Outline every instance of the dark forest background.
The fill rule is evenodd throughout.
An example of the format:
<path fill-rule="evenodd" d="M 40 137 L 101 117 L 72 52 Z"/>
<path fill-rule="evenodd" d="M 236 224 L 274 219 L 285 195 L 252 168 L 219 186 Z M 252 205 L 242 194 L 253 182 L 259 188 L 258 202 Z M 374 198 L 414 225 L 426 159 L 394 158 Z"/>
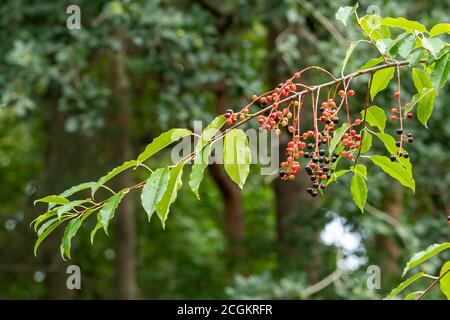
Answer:
<path fill-rule="evenodd" d="M 305 180 L 288 183 L 263 176 L 254 167 L 243 192 L 230 181 L 221 165 L 211 165 L 201 189 L 202 200 L 198 201 L 187 188 L 183 188 L 171 212 L 164 232 L 155 218 L 149 225 L 137 195 L 125 198 L 111 227 L 110 236 L 98 235 L 94 246 L 89 241 L 90 228 L 83 227 L 73 242 L 72 261 L 61 260 L 59 249 L 60 232 L 47 239 L 36 258 L 33 254 L 35 235 L 28 224 L 46 208 L 32 205 L 35 199 L 48 194 L 56 194 L 79 182 L 96 180 L 111 168 L 136 156 L 155 136 L 172 127 L 192 127 L 194 120 L 208 121 L 228 108 L 239 109 L 253 93 L 266 91 L 298 70 L 309 65 L 321 65 L 338 75 L 347 46 L 361 35 L 353 22 L 346 28 L 336 22 L 334 15 L 339 6 L 353 4 L 345 1 L 270 0 L 266 1 L 222 0 L 60 1 L 2 0 L 0 4 L 0 299 L 81 299 L 134 298 L 153 299 L 248 298 L 373 299 L 382 297 L 399 283 L 403 265 L 411 255 L 433 243 L 448 241 L 447 210 L 449 206 L 450 169 L 450 126 L 449 89 L 444 89 L 438 99 L 427 131 L 415 120 L 411 126 L 416 138 L 410 150 L 417 187 L 414 195 L 378 170 L 369 170 L 369 194 L 366 212 L 362 214 L 353 203 L 346 178 L 329 189 L 325 197 L 313 200 L 304 192 Z M 420 21 L 429 28 L 436 23 L 449 21 L 450 3 L 446 1 L 364 1 L 359 4 L 363 14 L 368 9 L 383 16 L 401 16 Z M 82 290 L 66 289 L 66 267 L 71 264 L 79 265 L 82 272 Z M 68 30 L 66 7 L 75 3 L 81 7 L 81 30 Z M 368 265 L 381 266 L 381 290 L 369 290 L 366 285 Z M 347 70 L 356 69 L 377 53 L 368 47 L 353 55 Z M 365 82 L 355 80 L 355 115 L 365 96 Z M 122 175 L 116 186 L 127 186 L 146 177 Z M 312 286 L 324 278 L 332 279 L 329 285 L 316 292 Z M 428 273 L 437 273 L 439 262 L 425 263 Z M 412 84 L 404 80 L 402 91 L 411 96 L 414 92 Z M 389 110 L 391 102 L 379 95 L 377 104 Z M 310 72 L 305 79 L 312 84 L 323 81 Z M 153 159 L 155 167 L 167 161 L 168 154 Z M 443 298 L 438 289 L 428 297 Z"/>

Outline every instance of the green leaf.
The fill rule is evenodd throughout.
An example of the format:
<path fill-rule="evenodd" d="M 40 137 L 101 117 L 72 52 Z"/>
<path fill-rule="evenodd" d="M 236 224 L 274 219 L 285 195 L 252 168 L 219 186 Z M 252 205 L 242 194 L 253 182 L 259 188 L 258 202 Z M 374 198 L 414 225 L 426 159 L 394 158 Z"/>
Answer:
<path fill-rule="evenodd" d="M 180 163 L 170 170 L 170 175 L 168 183 L 167 188 L 160 202 L 157 204 L 156 211 L 161 221 L 163 229 L 165 229 L 165 223 L 167 219 L 170 207 L 172 203 L 174 203 L 177 197 L 178 190 L 182 187 L 182 178 L 184 163 Z"/>
<path fill-rule="evenodd" d="M 372 136 L 369 132 L 365 131 L 362 137 L 361 145 L 360 150 L 361 154 L 365 153 L 369 151 L 372 145 Z"/>
<path fill-rule="evenodd" d="M 208 159 L 211 152 L 211 145 L 207 145 L 207 146 L 199 152 L 196 156 L 197 161 L 194 161 L 191 172 L 189 181 L 189 185 L 191 189 L 197 197 L 200 200 L 199 189 L 200 185 L 203 178 L 204 171 L 208 164 Z M 197 155 L 198 155 L 198 159 L 197 159 Z M 201 161 L 197 160 L 201 159 Z"/>
<path fill-rule="evenodd" d="M 147 180 L 143 188 L 141 195 L 141 201 L 142 205 L 147 213 L 148 217 L 149 223 L 153 214 L 156 209 L 157 205 L 161 200 L 167 188 L 168 183 L 170 174 L 168 166 L 164 168 L 160 168 L 154 171 Z"/>
<path fill-rule="evenodd" d="M 373 58 L 368 61 L 357 70 L 363 70 L 368 69 L 375 66 L 384 61 L 385 60 L 381 57 L 377 57 L 379 58 Z"/>
<path fill-rule="evenodd" d="M 396 140 L 391 135 L 384 133 L 377 133 L 376 136 L 382 141 L 389 153 L 394 155 L 398 152 L 400 148 L 396 146 Z M 397 160 L 402 166 L 406 168 L 411 175 L 412 175 L 412 166 L 409 158 L 406 159 L 402 157 L 398 157 Z"/>
<path fill-rule="evenodd" d="M 60 247 L 61 249 L 63 259 L 64 257 L 64 253 L 67 258 L 71 259 L 71 255 L 70 251 L 71 247 L 71 240 L 76 234 L 82 223 L 82 220 L 79 218 L 73 218 L 68 224 L 65 229 L 65 230 L 61 243 Z"/>
<path fill-rule="evenodd" d="M 411 66 L 413 67 L 415 66 L 424 58 L 425 54 L 423 50 L 421 49 L 414 49 L 409 55 L 406 59 Z"/>
<path fill-rule="evenodd" d="M 55 205 L 59 204 L 63 205 L 69 203 L 70 201 L 66 198 L 62 196 L 54 195 L 49 195 L 51 196 L 47 196 L 34 201 L 34 205 L 39 202 L 47 203 L 51 204 L 55 204 Z"/>
<path fill-rule="evenodd" d="M 367 179 L 367 169 L 364 165 L 360 164 L 357 164 L 357 165 L 353 167 L 353 172 L 358 175 L 364 178 L 365 179 Z"/>
<path fill-rule="evenodd" d="M 109 198 L 100 210 L 99 214 L 100 220 L 101 223 L 106 234 L 108 234 L 107 228 L 108 230 L 109 221 L 114 217 L 115 211 L 123 198 L 126 194 L 126 193 L 121 191 L 114 195 Z"/>
<path fill-rule="evenodd" d="M 389 67 L 389 68 L 382 69 L 375 72 L 372 77 L 370 92 L 371 97 L 372 101 L 375 98 L 376 94 L 385 89 L 389 84 L 394 75 L 394 71 L 395 71 L 393 67 Z"/>
<path fill-rule="evenodd" d="M 433 56 L 433 57 L 437 58 L 439 53 L 445 46 L 445 42 L 444 42 L 438 38 L 423 38 L 422 41 L 422 46 L 426 49 L 430 51 Z"/>
<path fill-rule="evenodd" d="M 76 207 L 86 202 L 86 200 L 76 200 L 56 208 L 55 210 L 57 211 L 58 218 L 61 218 L 62 215 L 72 210 Z"/>
<path fill-rule="evenodd" d="M 421 92 L 424 87 L 428 87 L 428 88 L 432 87 L 432 84 L 429 76 L 426 72 L 422 70 L 417 68 L 413 68 L 412 76 L 414 85 L 419 93 L 420 92 Z"/>
<path fill-rule="evenodd" d="M 403 300 L 415 300 L 414 298 L 419 294 L 423 292 L 421 291 L 415 291 L 413 292 L 412 292 L 406 295 Z"/>
<path fill-rule="evenodd" d="M 426 32 L 426 30 L 425 26 L 420 23 L 416 21 L 412 21 L 401 17 L 397 18 L 387 17 L 388 18 L 384 18 L 381 22 L 381 25 L 400 28 L 408 32 L 412 32 L 416 31 L 421 32 Z"/>
<path fill-rule="evenodd" d="M 224 166 L 225 170 L 233 181 L 242 189 L 245 183 L 247 177 L 249 173 L 249 168 L 251 160 L 251 153 L 248 145 L 248 141 L 246 135 L 242 130 L 238 129 L 234 129 L 225 134 L 223 155 L 224 161 Z"/>
<path fill-rule="evenodd" d="M 41 215 L 40 215 L 30 223 L 30 227 L 34 222 L 34 230 L 36 231 L 38 227 L 41 223 L 47 219 L 56 215 L 57 213 L 57 211 L 55 210 L 50 210 L 45 213 Z"/>
<path fill-rule="evenodd" d="M 388 157 L 382 156 L 374 155 L 370 157 L 371 161 L 385 172 L 395 179 L 399 181 L 403 186 L 410 188 L 415 193 L 415 182 L 410 171 L 403 167 L 400 163 L 396 162 L 392 162 Z"/>
<path fill-rule="evenodd" d="M 349 20 L 350 16 L 354 14 L 359 6 L 357 2 L 352 8 L 352 6 L 348 6 L 340 7 L 337 12 L 336 11 L 335 18 L 339 21 L 340 21 L 345 25 L 343 26 L 347 26 L 348 18 Z"/>
<path fill-rule="evenodd" d="M 327 180 L 326 184 L 327 186 L 334 181 L 337 181 L 338 178 L 343 175 L 349 172 L 351 172 L 351 170 L 339 170 L 331 175 L 330 179 Z"/>
<path fill-rule="evenodd" d="M 366 15 L 360 19 L 361 28 L 369 35 L 369 37 L 375 41 L 382 39 L 386 39 L 390 37 L 390 34 L 389 27 L 380 24 L 382 20 L 380 16 L 376 15 Z"/>
<path fill-rule="evenodd" d="M 345 68 L 351 55 L 353 51 L 359 43 L 363 42 L 365 40 L 356 40 L 358 41 L 353 41 L 350 45 L 346 52 L 346 54 L 342 64 L 341 74 L 343 75 L 344 73 Z"/>
<path fill-rule="evenodd" d="M 94 228 L 91 232 L 90 237 L 91 244 L 95 243 L 94 242 L 94 239 L 97 232 L 99 230 L 102 228 L 102 223 L 100 221 L 100 215 L 97 216 L 98 220 L 98 221 Z"/>
<path fill-rule="evenodd" d="M 341 140 L 343 136 L 347 130 L 349 126 L 348 127 L 348 123 L 344 123 L 341 127 L 335 130 L 334 133 L 333 137 L 330 142 L 329 151 L 330 156 L 335 150 L 337 146 Z"/>
<path fill-rule="evenodd" d="M 386 56 L 389 55 L 390 50 L 395 44 L 394 40 L 390 39 L 381 39 L 376 41 L 376 45 L 379 50 L 382 54 Z"/>
<path fill-rule="evenodd" d="M 395 288 L 394 288 L 386 298 L 383 299 L 388 300 L 390 300 L 391 299 L 398 294 L 403 290 L 413 283 L 419 279 L 423 278 L 425 275 L 425 273 L 421 272 L 419 273 L 414 275 L 401 283 Z"/>
<path fill-rule="evenodd" d="M 42 242 L 48 237 L 48 235 L 60 225 L 67 220 L 71 218 L 67 217 L 60 220 L 59 219 L 55 219 L 53 224 L 51 225 L 47 228 L 43 232 L 39 234 L 34 247 L 34 254 L 36 257 L 37 251 L 37 250 Z"/>
<path fill-rule="evenodd" d="M 94 195 L 98 189 L 108 181 L 119 174 L 128 169 L 137 165 L 137 161 L 135 160 L 130 160 L 132 161 L 127 161 L 125 162 L 121 165 L 113 169 L 107 174 L 99 179 L 92 188 L 91 191 L 92 197 L 94 197 Z"/>
<path fill-rule="evenodd" d="M 356 174 L 352 177 L 351 184 L 351 192 L 353 199 L 355 203 L 362 212 L 367 198 L 367 194 L 368 192 L 367 187 L 365 181 L 363 177 L 357 174 Z"/>
<path fill-rule="evenodd" d="M 375 106 L 370 106 L 367 110 L 367 114 L 365 117 L 365 110 L 362 110 L 361 113 L 363 119 L 365 118 L 366 121 L 370 126 L 379 128 L 381 132 L 384 132 L 386 121 L 386 117 L 385 113 L 383 109 L 379 107 L 374 105 Z"/>
<path fill-rule="evenodd" d="M 66 190 L 59 195 L 59 196 L 64 197 L 68 197 L 80 191 L 88 189 L 93 187 L 94 185 L 95 187 L 96 182 L 85 182 L 87 183 L 82 183 L 78 185 L 72 187 Z"/>
<path fill-rule="evenodd" d="M 418 102 L 417 113 L 417 117 L 422 124 L 427 128 L 428 128 L 427 123 L 428 119 L 431 117 L 433 110 L 434 102 L 436 94 L 436 92 L 434 88 L 424 88 L 422 89 L 430 93 L 428 93 L 422 96 L 422 97 Z M 433 90 L 428 90 L 431 89 Z"/>
<path fill-rule="evenodd" d="M 44 223 L 39 228 L 36 233 L 38 237 L 54 223 L 60 220 L 58 217 L 54 217 L 54 218 L 48 220 Z"/>
<path fill-rule="evenodd" d="M 450 35 L 450 23 L 440 23 L 433 26 L 433 27 L 430 31 L 430 37 L 434 37 L 443 33 L 449 33 Z"/>
<path fill-rule="evenodd" d="M 164 148 L 174 142 L 178 140 L 187 136 L 192 135 L 192 131 L 186 129 L 175 128 L 177 129 L 172 129 L 162 134 L 154 139 L 151 143 L 147 145 L 146 149 L 138 156 L 137 160 L 137 164 L 140 164 Z"/>
<path fill-rule="evenodd" d="M 417 104 L 422 100 L 428 98 L 428 95 L 436 95 L 436 92 L 434 88 L 423 88 L 422 91 L 414 95 L 412 100 L 411 103 L 405 105 L 406 108 L 405 109 L 406 112 L 410 112 L 414 107 Z"/>
<path fill-rule="evenodd" d="M 447 261 L 442 267 L 440 271 L 440 278 L 441 276 L 440 283 L 440 288 L 442 293 L 446 296 L 449 301 L 450 299 L 450 261 Z"/>
<path fill-rule="evenodd" d="M 225 122 L 225 117 L 222 115 L 217 117 L 206 127 L 201 136 L 196 146 L 195 151 L 194 164 L 193 164 L 190 176 L 189 183 L 191 189 L 199 199 L 199 194 L 198 192 L 203 176 L 204 171 L 208 164 L 208 158 L 211 152 L 211 145 L 207 143 L 217 134 Z"/>
<path fill-rule="evenodd" d="M 450 71 L 450 53 L 443 55 L 439 60 L 437 60 L 434 68 L 432 72 L 431 73 L 431 80 L 433 84 L 433 87 L 438 91 L 442 89 L 447 81 Z"/>
<path fill-rule="evenodd" d="M 403 276 L 410 270 L 416 266 L 433 257 L 439 253 L 445 250 L 450 248 L 450 242 L 444 242 L 446 243 L 438 244 L 434 244 L 430 246 L 425 250 L 414 254 L 406 265 L 403 271 L 402 276 Z"/>
<path fill-rule="evenodd" d="M 399 48 L 398 52 L 401 57 L 405 59 L 409 56 L 414 48 L 415 44 L 415 39 L 416 39 L 414 35 L 410 34 L 405 38 L 403 42 L 399 47 Z"/>

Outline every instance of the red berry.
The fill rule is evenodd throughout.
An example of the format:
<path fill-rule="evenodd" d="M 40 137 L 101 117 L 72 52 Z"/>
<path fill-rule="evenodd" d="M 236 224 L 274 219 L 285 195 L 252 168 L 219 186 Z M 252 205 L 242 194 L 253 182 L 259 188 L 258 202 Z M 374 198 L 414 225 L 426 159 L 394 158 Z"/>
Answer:
<path fill-rule="evenodd" d="M 392 108 L 391 109 L 392 114 L 393 113 L 397 113 L 399 111 L 394 107 Z"/>
<path fill-rule="evenodd" d="M 406 117 L 409 119 L 413 118 L 413 113 L 409 112 L 410 113 L 407 113 Z"/>
<path fill-rule="evenodd" d="M 344 94 L 346 94 L 344 90 L 339 90 L 338 95 L 342 97 L 346 95 Z"/>
<path fill-rule="evenodd" d="M 390 118 L 391 121 L 393 121 L 397 120 L 397 116 L 395 115 L 391 115 Z"/>
<path fill-rule="evenodd" d="M 400 92 L 396 91 L 394 94 L 394 97 L 397 98 L 400 96 Z"/>
<path fill-rule="evenodd" d="M 295 84 L 290 84 L 289 89 L 292 91 L 296 91 L 296 89 L 297 89 Z"/>
<path fill-rule="evenodd" d="M 361 121 L 361 119 L 355 119 L 354 122 L 355 125 L 360 125 Z"/>
<path fill-rule="evenodd" d="M 265 119 L 263 116 L 258 119 L 258 123 L 262 125 L 263 123 L 264 125 Z"/>
<path fill-rule="evenodd" d="M 297 78 L 301 77 L 300 76 L 300 74 L 301 73 L 298 72 L 294 73 L 294 77 Z"/>
<path fill-rule="evenodd" d="M 267 98 L 263 97 L 260 99 L 261 103 L 266 103 L 267 102 Z"/>
<path fill-rule="evenodd" d="M 355 136 L 356 135 L 356 131 L 354 130 L 350 130 L 350 136 Z"/>
<path fill-rule="evenodd" d="M 253 101 L 255 101 L 259 98 L 258 97 L 257 95 L 253 95 L 252 98 Z"/>
<path fill-rule="evenodd" d="M 353 158 L 353 154 L 351 153 L 350 152 L 347 156 L 348 159 L 352 160 Z"/>
<path fill-rule="evenodd" d="M 355 91 L 353 90 L 349 90 L 348 93 L 349 96 L 354 96 L 355 95 Z"/>
<path fill-rule="evenodd" d="M 288 131 L 292 133 L 293 131 L 294 133 L 294 129 L 295 130 L 293 126 L 289 126 L 288 129 Z"/>

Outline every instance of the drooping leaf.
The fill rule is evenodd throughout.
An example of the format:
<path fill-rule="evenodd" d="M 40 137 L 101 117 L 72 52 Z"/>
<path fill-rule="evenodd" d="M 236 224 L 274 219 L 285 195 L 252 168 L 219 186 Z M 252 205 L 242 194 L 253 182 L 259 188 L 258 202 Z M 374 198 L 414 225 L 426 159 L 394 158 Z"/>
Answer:
<path fill-rule="evenodd" d="M 439 60 L 437 60 L 434 68 L 432 72 L 431 73 L 431 80 L 434 88 L 438 91 L 442 89 L 447 81 L 450 71 L 450 53 L 443 55 Z"/>
<path fill-rule="evenodd" d="M 400 46 L 398 52 L 401 57 L 405 59 L 409 56 L 414 48 L 415 44 L 415 37 L 413 34 L 409 34 L 404 40 Z"/>
<path fill-rule="evenodd" d="M 165 229 L 165 223 L 167 219 L 170 207 L 172 203 L 174 203 L 177 197 L 178 190 L 182 187 L 182 178 L 184 163 L 180 163 L 170 170 L 170 175 L 166 190 L 160 202 L 157 204 L 156 211 L 161 221 L 163 229 Z"/>
<path fill-rule="evenodd" d="M 330 179 L 327 180 L 326 185 L 328 185 L 333 182 L 336 181 L 341 176 L 349 172 L 351 172 L 351 170 L 344 169 L 346 170 L 340 170 L 336 172 L 331 175 Z"/>
<path fill-rule="evenodd" d="M 342 64 L 341 73 L 343 76 L 345 68 L 348 62 L 348 61 L 357 45 L 362 42 L 364 41 L 362 40 L 356 40 L 358 41 L 353 41 L 350 45 L 346 52 L 346 54 Z"/>
<path fill-rule="evenodd" d="M 367 198 L 367 194 L 368 192 L 366 184 L 364 178 L 358 174 L 356 174 L 352 177 L 351 184 L 351 192 L 353 199 L 355 203 L 362 212 Z"/>
<path fill-rule="evenodd" d="M 421 100 L 426 99 L 427 99 L 429 95 L 436 95 L 436 92 L 434 88 L 423 88 L 422 91 L 414 95 L 412 100 L 411 103 L 405 105 L 406 112 L 410 112 Z"/>
<path fill-rule="evenodd" d="M 85 182 L 87 183 L 82 183 L 78 185 L 72 187 L 66 190 L 59 195 L 60 196 L 65 197 L 69 197 L 74 194 L 81 191 L 91 188 L 97 183 L 95 182 Z"/>
<path fill-rule="evenodd" d="M 36 241 L 34 248 L 34 254 L 36 257 L 37 251 L 37 250 L 42 242 L 47 238 L 50 233 L 56 229 L 56 228 L 67 220 L 69 219 L 69 217 L 67 218 L 59 219 L 55 219 L 53 224 L 51 225 L 47 228 L 42 233 L 38 235 L 38 239 Z"/>
<path fill-rule="evenodd" d="M 410 188 L 414 193 L 415 189 L 415 182 L 410 171 L 403 167 L 400 163 L 396 162 L 392 162 L 388 157 L 376 155 L 372 155 L 374 156 L 370 156 L 371 161 L 392 177 L 400 182 L 403 186 Z"/>
<path fill-rule="evenodd" d="M 434 37 L 443 33 L 449 33 L 450 35 L 450 23 L 440 23 L 433 26 L 433 27 L 430 31 L 430 37 Z"/>
<path fill-rule="evenodd" d="M 416 49 L 414 49 L 408 56 L 406 59 L 411 66 L 413 67 L 419 64 L 419 63 L 425 56 L 424 50 L 420 48 Z"/>
<path fill-rule="evenodd" d="M 213 138 L 224 124 L 225 122 L 225 117 L 222 115 L 217 117 L 206 127 L 201 136 L 196 146 L 195 150 L 194 163 L 191 172 L 189 182 L 189 186 L 194 193 L 199 199 L 199 195 L 198 191 L 203 178 L 203 174 L 205 169 L 208 164 L 208 158 L 211 152 L 211 145 L 207 143 Z"/>
<path fill-rule="evenodd" d="M 430 51 L 434 58 L 437 58 L 439 54 L 439 53 L 445 46 L 445 42 L 444 42 L 438 38 L 423 38 L 422 41 L 422 46 L 426 49 Z"/>
<path fill-rule="evenodd" d="M 414 298 L 419 294 L 423 292 L 421 291 L 415 291 L 413 292 L 412 292 L 406 295 L 403 300 L 415 300 Z"/>
<path fill-rule="evenodd" d="M 384 18 L 381 22 L 381 25 L 400 28 L 408 32 L 412 32 L 416 31 L 421 32 L 426 32 L 426 30 L 425 26 L 420 23 L 416 21 L 412 21 L 401 17 L 397 18 L 387 17 L 388 18 Z"/>
<path fill-rule="evenodd" d="M 100 221 L 104 230 L 106 234 L 108 234 L 108 230 L 109 221 L 114 217 L 115 211 L 123 198 L 126 194 L 126 193 L 122 191 L 115 194 L 109 198 L 100 210 L 99 214 L 100 218 Z"/>
<path fill-rule="evenodd" d="M 422 70 L 417 68 L 413 68 L 412 76 L 414 85 L 419 93 L 420 92 L 421 92 L 423 88 L 428 87 L 428 88 L 432 87 L 432 84 L 429 76 L 426 72 Z"/>
<path fill-rule="evenodd" d="M 56 208 L 57 214 L 59 218 L 65 213 L 66 213 L 72 210 L 78 206 L 83 204 L 88 200 L 74 200 L 76 201 L 72 201 L 66 204 Z"/>
<path fill-rule="evenodd" d="M 190 130 L 186 129 L 175 128 L 168 131 L 155 138 L 150 144 L 148 144 L 144 151 L 138 156 L 137 160 L 137 164 L 140 164 L 158 152 L 172 143 L 193 133 Z"/>
<path fill-rule="evenodd" d="M 421 272 L 412 276 L 398 285 L 397 287 L 392 290 L 388 296 L 383 299 L 388 300 L 390 300 L 391 299 L 402 291 L 410 285 L 416 281 L 424 277 L 425 275 L 425 273 Z"/>
<path fill-rule="evenodd" d="M 128 169 L 137 165 L 137 161 L 135 160 L 130 160 L 132 161 L 127 161 L 125 162 L 121 165 L 113 169 L 108 173 L 104 176 L 99 179 L 92 187 L 91 190 L 91 194 L 93 198 L 95 194 L 98 189 L 108 181 L 124 171 Z"/>
<path fill-rule="evenodd" d="M 98 230 L 102 229 L 102 223 L 100 221 L 100 217 L 99 215 L 97 216 L 98 220 L 97 223 L 94 228 L 91 232 L 90 237 L 91 244 L 95 243 L 94 242 L 94 239 L 96 234 Z"/>
<path fill-rule="evenodd" d="M 242 189 L 245 183 L 247 177 L 249 173 L 249 168 L 251 160 L 251 153 L 248 145 L 248 141 L 246 135 L 242 130 L 238 129 L 234 129 L 225 134 L 223 155 L 224 159 L 224 166 L 225 170 L 232 180 Z"/>
<path fill-rule="evenodd" d="M 385 60 L 381 57 L 377 57 L 379 58 L 373 58 L 368 61 L 357 70 L 363 70 L 368 69 L 377 65 L 380 63 L 381 63 Z"/>
<path fill-rule="evenodd" d="M 446 243 L 438 244 L 434 244 L 430 246 L 425 250 L 417 253 L 413 255 L 406 265 L 403 271 L 402 276 L 403 276 L 410 270 L 416 266 L 433 257 L 443 251 L 450 248 L 450 242 L 444 242 Z"/>
<path fill-rule="evenodd" d="M 45 213 L 41 215 L 40 215 L 30 223 L 30 227 L 33 223 L 34 225 L 34 230 L 36 231 L 39 225 L 44 221 L 51 217 L 55 216 L 57 213 L 57 211 L 55 210 L 50 210 Z"/>
<path fill-rule="evenodd" d="M 384 133 L 377 133 L 376 135 L 383 143 L 388 151 L 390 155 L 396 155 L 400 149 L 400 148 L 396 146 L 396 141 L 391 135 Z M 412 174 L 412 166 L 409 158 L 406 159 L 402 157 L 398 157 L 397 161 L 404 167 Z"/>
<path fill-rule="evenodd" d="M 149 223 L 153 214 L 156 209 L 157 205 L 161 200 L 167 188 L 168 183 L 170 174 L 168 166 L 164 168 L 160 168 L 154 171 L 147 180 L 143 188 L 141 195 L 141 202 L 148 216 Z"/>
<path fill-rule="evenodd" d="M 364 165 L 360 164 L 357 164 L 357 165 L 353 167 L 353 172 L 358 175 L 364 178 L 365 179 L 367 179 L 367 169 Z"/>
<path fill-rule="evenodd" d="M 82 222 L 81 218 L 74 218 L 67 224 L 60 246 L 63 258 L 64 258 L 64 254 L 67 258 L 71 259 L 71 241 L 72 239 L 76 234 L 82 223 Z"/>
<path fill-rule="evenodd" d="M 446 296 L 449 301 L 450 299 L 450 261 L 447 261 L 442 267 L 440 271 L 440 275 L 441 279 L 440 280 L 439 279 L 441 292 Z"/>
<path fill-rule="evenodd" d="M 208 164 L 208 158 L 211 152 L 211 145 L 207 145 L 206 147 L 202 149 L 198 155 L 201 160 L 196 162 L 198 163 L 194 163 L 192 166 L 191 172 L 189 180 L 189 185 L 191 189 L 197 197 L 199 200 L 200 196 L 199 193 L 199 189 L 201 182 L 203 178 L 204 171 L 206 168 Z M 196 153 L 196 157 L 197 159 L 197 155 Z"/>
<path fill-rule="evenodd" d="M 334 133 L 333 137 L 330 142 L 329 150 L 329 154 L 333 154 L 337 146 L 341 140 L 343 136 L 347 130 L 349 126 L 348 127 L 348 123 L 344 123 L 341 127 L 335 130 Z"/>
<path fill-rule="evenodd" d="M 369 37 L 375 41 L 382 39 L 386 39 L 390 37 L 390 34 L 389 27 L 384 25 L 381 25 L 381 21 L 382 21 L 381 17 L 377 15 L 366 15 L 360 19 L 361 28 L 369 35 Z"/>
<path fill-rule="evenodd" d="M 50 195 L 36 200 L 34 202 L 34 206 L 35 204 L 40 202 L 58 205 L 59 204 L 63 205 L 69 203 L 70 201 L 66 198 L 63 196 L 54 195 Z"/>
<path fill-rule="evenodd" d="M 384 132 L 386 121 L 386 115 L 383 109 L 379 107 L 374 105 L 367 108 L 367 115 L 365 116 L 365 110 L 362 110 L 361 113 L 363 119 L 365 118 L 366 121 L 370 126 L 379 128 L 381 132 Z"/>
<path fill-rule="evenodd" d="M 372 136 L 369 132 L 365 131 L 362 137 L 361 145 L 360 150 L 361 154 L 365 153 L 369 151 L 372 145 L 372 140 L 373 140 Z"/>
<path fill-rule="evenodd" d="M 421 99 L 418 102 L 417 113 L 417 117 L 420 122 L 427 128 L 428 128 L 427 123 L 428 119 L 431 117 L 433 110 L 434 102 L 436 94 L 436 90 L 433 88 L 423 88 L 424 91 L 429 93 L 423 95 Z M 433 90 L 428 90 L 431 89 Z"/>
<path fill-rule="evenodd" d="M 340 21 L 345 25 L 343 26 L 347 26 L 348 19 L 353 15 L 359 6 L 357 2 L 354 6 L 348 6 L 340 7 L 336 13 L 335 18 L 339 21 Z"/>
<path fill-rule="evenodd" d="M 375 72 L 373 75 L 371 83 L 370 94 L 372 100 L 375 98 L 376 94 L 385 89 L 389 84 L 394 75 L 394 71 L 395 71 L 393 67 L 389 67 L 389 68 L 382 69 Z"/>

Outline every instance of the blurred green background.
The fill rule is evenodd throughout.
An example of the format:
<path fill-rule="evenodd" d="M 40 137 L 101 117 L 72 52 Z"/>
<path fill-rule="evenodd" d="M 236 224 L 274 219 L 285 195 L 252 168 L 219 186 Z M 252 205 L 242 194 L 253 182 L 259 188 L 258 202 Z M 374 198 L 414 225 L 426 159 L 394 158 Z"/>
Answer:
<path fill-rule="evenodd" d="M 0 299 L 106 299 L 110 298 L 175 299 L 237 298 L 318 299 L 378 299 L 399 283 L 402 267 L 410 256 L 431 244 L 450 240 L 447 222 L 450 181 L 450 115 L 448 86 L 439 96 L 427 131 L 416 121 L 410 121 L 416 140 L 409 150 L 416 180 L 416 194 L 404 189 L 379 170 L 369 167 L 369 194 L 367 210 L 363 215 L 352 202 L 347 178 L 329 189 L 324 198 L 311 200 L 304 191 L 304 181 L 289 183 L 268 179 L 254 167 L 242 192 L 225 177 L 223 168 L 216 165 L 211 167 L 200 190 L 202 198 L 199 202 L 187 188 L 183 188 L 171 212 L 164 232 L 156 218 L 149 225 L 136 193 L 123 203 L 111 227 L 110 237 L 99 233 L 94 246 L 89 243 L 89 234 L 95 220 L 85 224 L 72 244 L 72 261 L 65 262 L 60 258 L 58 232 L 45 241 L 37 257 L 32 256 L 35 235 L 28 224 L 46 208 L 32 205 L 33 200 L 45 195 L 58 193 L 77 183 L 96 180 L 114 166 L 134 157 L 156 136 L 171 127 L 192 127 L 194 120 L 208 121 L 226 109 L 243 107 L 252 93 L 264 92 L 306 65 L 320 65 L 338 75 L 348 43 L 362 36 L 353 22 L 346 29 L 335 21 L 334 14 L 340 6 L 354 4 L 347 1 L 270 0 L 266 1 L 234 0 L 60 1 L 2 0 L 0 7 Z M 420 21 L 429 28 L 437 22 L 449 22 L 450 2 L 441 0 L 389 1 L 360 1 L 360 15 L 377 12 L 383 16 L 402 16 Z M 66 269 L 69 264 L 79 265 L 82 273 L 82 290 L 68 290 Z M 66 7 L 73 3 L 81 8 L 81 30 L 68 30 Z M 366 287 L 368 265 L 379 265 L 381 270 L 381 289 L 372 291 Z M 347 70 L 357 68 L 377 53 L 367 47 L 353 55 Z M 354 114 L 360 113 L 365 93 L 365 78 L 354 82 L 356 92 Z M 310 287 L 330 275 L 337 275 L 335 281 L 317 293 Z M 440 264 L 439 258 L 422 266 L 430 273 L 436 273 Z M 415 91 L 406 76 L 401 88 L 409 98 Z M 150 162 L 153 168 L 167 163 L 168 156 L 164 154 Z M 119 179 L 118 184 L 146 179 L 137 174 Z M 391 102 L 380 95 L 376 103 L 389 110 Z M 312 84 L 324 80 L 310 72 L 305 80 Z M 438 290 L 434 290 L 428 298 L 444 298 Z M 385 152 L 381 146 L 375 146 L 380 154 Z"/>

